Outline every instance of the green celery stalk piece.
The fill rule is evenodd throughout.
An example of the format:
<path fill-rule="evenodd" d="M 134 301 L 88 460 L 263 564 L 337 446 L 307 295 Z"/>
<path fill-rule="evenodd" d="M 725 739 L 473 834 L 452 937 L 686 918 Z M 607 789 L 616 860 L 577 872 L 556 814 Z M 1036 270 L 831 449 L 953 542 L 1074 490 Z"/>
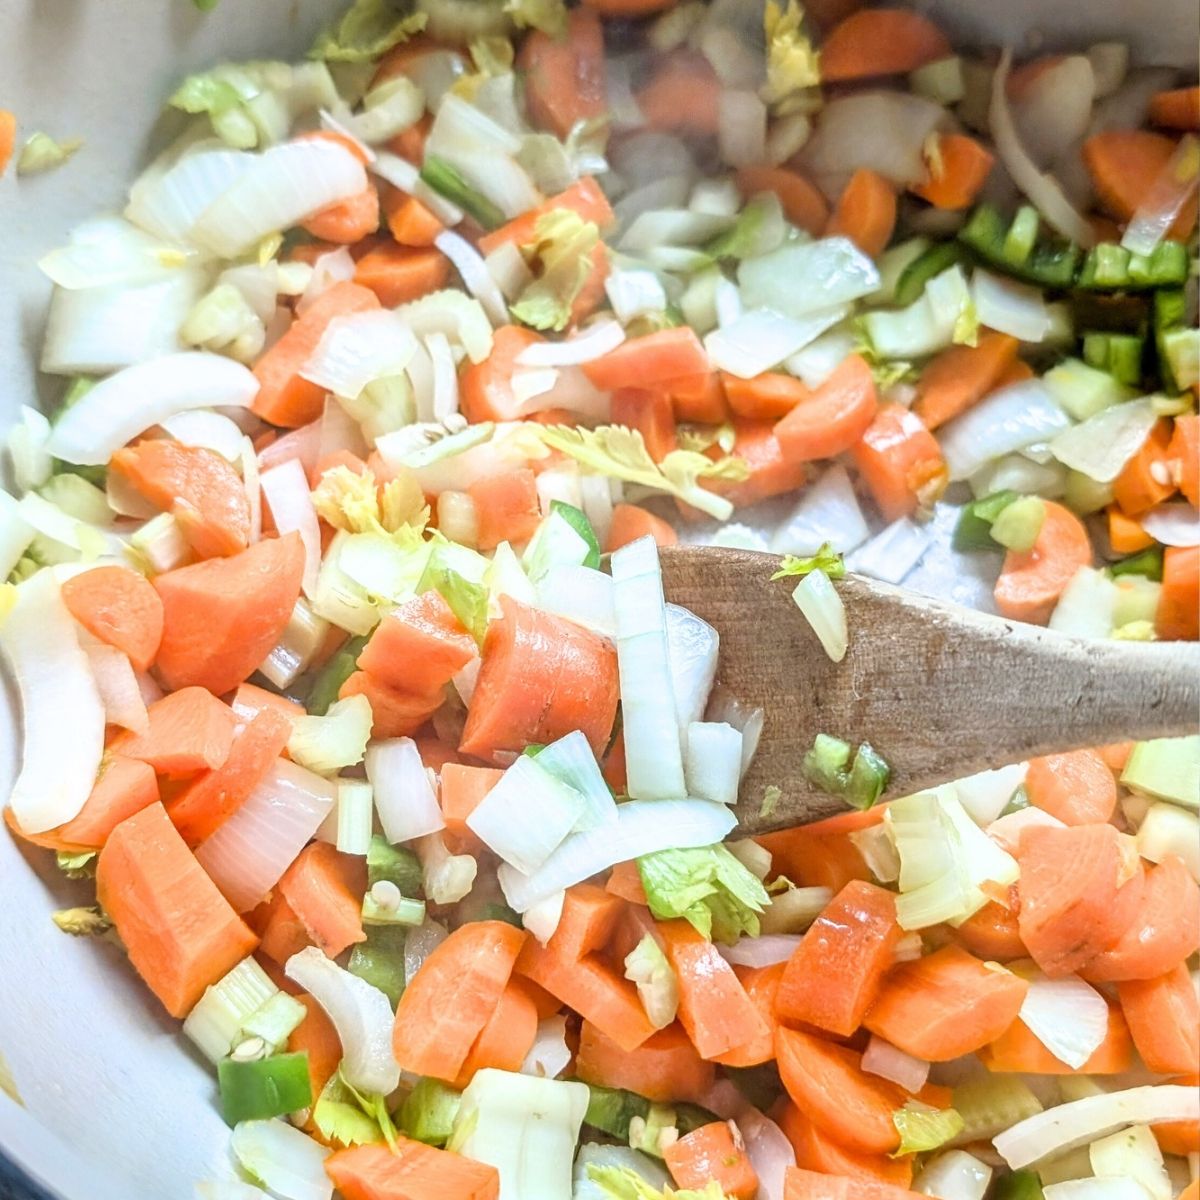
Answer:
<path fill-rule="evenodd" d="M 357 668 L 357 660 L 366 644 L 367 637 L 353 637 L 342 646 L 317 673 L 311 682 L 305 703 L 306 710 L 310 715 L 323 716 L 337 699 L 341 687 Z"/>
<path fill-rule="evenodd" d="M 1040 219 L 1037 209 L 1030 205 L 1022 205 L 1015 215 L 1003 242 L 1003 251 L 1005 259 L 1015 265 L 1026 262 L 1032 253 L 1037 242 L 1040 225 Z"/>
<path fill-rule="evenodd" d="M 387 995 L 394 1009 L 405 988 L 404 950 L 406 935 L 405 926 L 374 926 L 366 929 L 367 939 L 353 946 L 347 968 L 353 974 L 376 987 Z"/>
<path fill-rule="evenodd" d="M 461 1103 L 461 1093 L 433 1078 L 421 1078 L 404 1103 L 399 1114 L 399 1128 L 408 1137 L 432 1146 L 443 1147 L 450 1138 L 454 1121 Z"/>
<path fill-rule="evenodd" d="M 394 907 L 389 907 L 379 902 L 369 890 L 363 897 L 361 909 L 362 922 L 364 926 L 418 926 L 425 920 L 426 910 L 425 901 L 402 897 Z"/>
<path fill-rule="evenodd" d="M 991 536 L 991 526 L 1003 509 L 1020 498 L 1012 490 L 1004 490 L 973 501 L 963 506 L 952 539 L 953 548 L 958 551 L 993 550 L 1000 548 Z"/>
<path fill-rule="evenodd" d="M 307 1051 L 298 1053 L 282 1054 L 250 1061 L 239 1061 L 234 1058 L 223 1059 L 218 1065 L 218 1078 L 222 1115 L 231 1127 L 244 1120 L 269 1119 L 282 1116 L 310 1106 L 313 1100 L 308 1065 Z"/>
<path fill-rule="evenodd" d="M 427 155 L 419 177 L 437 192 L 466 211 L 486 230 L 492 230 L 505 223 L 504 213 L 491 201 L 467 184 L 457 169 L 445 160 Z"/>
<path fill-rule="evenodd" d="M 1122 784 L 1137 791 L 1195 810 L 1200 810 L 1200 734 L 1186 737 L 1155 739 L 1136 743 L 1121 774 Z"/>

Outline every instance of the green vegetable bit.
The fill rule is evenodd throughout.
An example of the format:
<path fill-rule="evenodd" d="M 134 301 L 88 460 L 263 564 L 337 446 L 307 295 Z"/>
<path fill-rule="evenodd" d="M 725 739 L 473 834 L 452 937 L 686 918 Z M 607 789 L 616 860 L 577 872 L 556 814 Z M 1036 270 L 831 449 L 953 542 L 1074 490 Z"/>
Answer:
<path fill-rule="evenodd" d="M 1036 209 L 1030 205 L 1022 205 L 1014 216 L 1003 243 L 1004 253 L 1008 260 L 1015 263 L 1025 263 L 1032 253 L 1036 244 L 1040 227 L 1040 217 Z"/>
<path fill-rule="evenodd" d="M 992 205 L 982 205 L 976 209 L 958 234 L 959 240 L 973 251 L 975 255 L 999 271 L 1039 286 L 1060 289 L 1070 288 L 1074 282 L 1081 255 L 1081 249 L 1075 244 L 1053 239 L 1036 239 L 1029 245 L 1030 216 L 1021 211 L 1010 225 Z"/>
<path fill-rule="evenodd" d="M 1038 1175 L 1034 1170 L 1023 1169 L 1001 1177 L 996 1182 L 992 1195 L 994 1200 L 1044 1200 L 1044 1195 Z"/>
<path fill-rule="evenodd" d="M 1162 242 L 1148 255 L 1133 254 L 1117 243 L 1102 243 L 1089 250 L 1074 286 L 1087 290 L 1139 290 L 1183 285 L 1188 275 L 1188 259 L 1187 248 L 1182 242 L 1167 240 Z"/>
<path fill-rule="evenodd" d="M 916 301 L 923 293 L 928 281 L 962 260 L 963 256 L 962 248 L 954 242 L 939 242 L 925 250 L 904 267 L 896 282 L 892 303 L 900 307 L 906 307 Z"/>
<path fill-rule="evenodd" d="M 1126 385 L 1136 387 L 1142 379 L 1142 362 L 1145 346 L 1145 338 L 1134 334 L 1124 334 L 1109 332 L 1086 332 L 1083 338 L 1083 359 L 1086 364 L 1111 375 L 1119 382 Z"/>
<path fill-rule="evenodd" d="M 404 895 L 413 896 L 419 892 L 422 885 L 422 869 L 418 858 L 413 852 L 405 848 L 393 846 L 381 835 L 372 835 L 366 856 L 368 876 L 368 888 L 385 881 L 393 883 Z"/>
<path fill-rule="evenodd" d="M 1108 569 L 1111 576 L 1116 577 L 1127 575 L 1143 576 L 1155 582 L 1161 582 L 1163 571 L 1163 547 L 1155 545 L 1110 564 Z"/>
<path fill-rule="evenodd" d="M 451 1136 L 453 1124 L 461 1103 L 461 1093 L 433 1078 L 421 1078 L 404 1103 L 399 1114 L 399 1129 L 412 1139 L 437 1147 L 444 1146 Z"/>
<path fill-rule="evenodd" d="M 367 637 L 353 637 L 315 674 L 308 686 L 305 707 L 310 716 L 324 716 L 335 701 L 342 686 L 357 668 L 357 659 L 366 645 Z M 301 686 L 300 695 L 305 690 Z"/>
<path fill-rule="evenodd" d="M 366 928 L 367 941 L 358 943 L 353 948 L 346 968 L 352 973 L 385 993 L 394 1009 L 405 989 L 406 981 L 404 954 L 406 927 L 394 925 L 380 925 Z"/>
<path fill-rule="evenodd" d="M 494 203 L 469 186 L 457 169 L 448 162 L 435 156 L 427 155 L 419 176 L 425 183 L 447 199 L 462 208 L 486 230 L 492 230 L 505 223 L 504 214 Z"/>
<path fill-rule="evenodd" d="M 846 575 L 846 569 L 843 556 L 834 550 L 831 543 L 825 542 L 815 555 L 806 557 L 786 555 L 782 559 L 778 570 L 770 578 L 776 580 L 787 577 L 808 575 L 815 570 L 821 570 L 831 579 L 841 579 Z"/>
<path fill-rule="evenodd" d="M 285 1115 L 310 1106 L 313 1100 L 311 1089 L 307 1052 L 291 1053 L 244 1061 L 239 1058 L 235 1055 L 222 1060 L 217 1067 L 222 1113 L 227 1123 L 232 1126 L 244 1120 L 269 1119 Z"/>
<path fill-rule="evenodd" d="M 867 743 L 862 743 L 856 751 L 845 741 L 819 732 L 814 740 L 813 748 L 806 753 L 803 764 L 804 774 L 814 785 L 829 794 L 839 796 L 853 807 L 862 810 L 868 809 L 875 803 L 886 788 L 890 773 L 889 764 Z"/>
<path fill-rule="evenodd" d="M 994 550 L 999 548 L 991 534 L 991 527 L 1002 511 L 1019 498 L 1015 491 L 1003 490 L 967 503 L 962 509 L 953 535 L 952 544 L 954 549 L 961 552 L 984 550 Z"/>
<path fill-rule="evenodd" d="M 597 535 L 588 517 L 577 507 L 559 500 L 553 500 L 551 504 L 551 513 L 557 513 L 581 536 L 588 546 L 588 552 L 582 566 L 599 570 L 601 550 Z"/>
<path fill-rule="evenodd" d="M 625 1090 L 589 1085 L 590 1098 L 584 1119 L 585 1124 L 623 1141 L 628 1141 L 630 1124 L 634 1118 L 645 1119 L 650 1109 L 650 1101 L 634 1093 Z"/>

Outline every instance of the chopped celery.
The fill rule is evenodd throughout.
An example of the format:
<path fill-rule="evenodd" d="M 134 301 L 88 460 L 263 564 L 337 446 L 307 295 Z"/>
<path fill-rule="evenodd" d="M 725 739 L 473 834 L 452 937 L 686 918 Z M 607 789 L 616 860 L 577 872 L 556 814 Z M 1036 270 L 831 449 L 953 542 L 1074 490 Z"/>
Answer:
<path fill-rule="evenodd" d="M 1133 390 L 1120 383 L 1113 375 L 1090 366 L 1078 359 L 1068 357 L 1044 375 L 1043 382 L 1050 391 L 1056 402 L 1075 420 L 1082 421 L 1116 404 L 1134 398 Z"/>
<path fill-rule="evenodd" d="M 682 1136 L 712 1122 L 717 1119 L 715 1114 L 699 1105 L 685 1102 L 681 1102 L 674 1105 L 675 1117 L 675 1125 Z"/>
<path fill-rule="evenodd" d="M 416 590 L 420 593 L 432 588 L 438 592 L 464 627 L 481 645 L 485 634 L 488 618 L 489 590 L 482 580 L 488 562 L 473 551 L 450 544 L 439 544 L 434 547 Z"/>
<path fill-rule="evenodd" d="M 346 642 L 313 677 L 309 685 L 305 705 L 307 712 L 311 715 L 323 716 L 337 699 L 341 687 L 357 668 L 357 660 L 367 641 L 367 637 L 353 637 Z"/>
<path fill-rule="evenodd" d="M 358 694 L 334 701 L 323 716 L 302 715 L 292 719 L 292 730 L 287 746 L 289 757 L 300 766 L 320 774 L 330 774 L 361 762 L 370 736 L 373 718 L 370 702 L 365 695 Z"/>
<path fill-rule="evenodd" d="M 324 1139 L 331 1144 L 350 1146 L 379 1141 L 383 1134 L 378 1122 L 362 1110 L 352 1090 L 344 1083 L 339 1072 L 335 1072 L 329 1079 L 312 1109 L 312 1121 Z"/>
<path fill-rule="evenodd" d="M 278 990 L 244 1022 L 239 1036 L 243 1038 L 260 1037 L 273 1052 L 286 1045 L 289 1036 L 303 1021 L 307 1015 L 305 1007 L 291 995 Z"/>
<path fill-rule="evenodd" d="M 406 1136 L 429 1145 L 441 1147 L 449 1140 L 461 1100 L 461 1093 L 438 1080 L 431 1078 L 421 1078 L 404 1102 L 399 1115 L 399 1128 Z"/>
<path fill-rule="evenodd" d="M 1115 579 L 1116 592 L 1112 612 L 1112 628 L 1119 629 L 1137 623 L 1145 623 L 1152 632 L 1162 589 L 1162 584 L 1141 575 L 1128 574 Z"/>
<path fill-rule="evenodd" d="M 1156 739 L 1137 743 L 1131 753 L 1121 774 L 1121 783 L 1134 790 L 1190 808 L 1200 810 L 1200 734 L 1187 737 Z"/>
<path fill-rule="evenodd" d="M 1139 855 L 1152 862 L 1160 862 L 1172 853 L 1181 858 L 1196 881 L 1200 884 L 1200 817 L 1173 802 L 1159 801 L 1150 805 L 1137 832 L 1136 838 Z"/>
<path fill-rule="evenodd" d="M 953 1140 L 963 1131 L 965 1124 L 963 1117 L 953 1108 L 939 1109 L 911 1099 L 901 1108 L 893 1112 L 892 1121 L 901 1139 L 896 1154 L 922 1153 L 936 1149 Z"/>
<path fill-rule="evenodd" d="M 813 784 L 829 794 L 840 796 L 857 809 L 869 809 L 885 790 L 890 773 L 888 765 L 868 743 L 862 743 L 851 755 L 852 747 L 846 742 L 818 732 L 811 749 L 805 755 L 803 766 L 804 774 Z"/>
<path fill-rule="evenodd" d="M 677 1115 L 674 1107 L 661 1103 L 651 1103 L 644 1119 L 635 1117 L 630 1123 L 629 1142 L 631 1148 L 663 1159 L 666 1143 L 665 1139 L 676 1140 L 681 1132 L 677 1124 Z"/>
<path fill-rule="evenodd" d="M 504 213 L 489 199 L 468 185 L 457 169 L 445 160 L 427 154 L 420 173 L 421 180 L 441 195 L 467 212 L 486 230 L 493 230 L 505 222 Z"/>
<path fill-rule="evenodd" d="M 1037 209 L 1030 205 L 1022 205 L 1014 216 L 1003 243 L 1003 249 L 1006 259 L 1014 263 L 1025 263 L 1032 253 L 1036 244 L 1040 227 L 1040 219 Z"/>
<path fill-rule="evenodd" d="M 551 504 L 551 512 L 559 514 L 589 546 L 587 556 L 583 561 L 583 566 L 595 569 L 600 568 L 600 544 L 592 524 L 582 510 L 568 503 L 555 499 Z"/>
<path fill-rule="evenodd" d="M 589 1101 L 583 1123 L 623 1141 L 629 1139 L 630 1123 L 635 1117 L 644 1120 L 651 1109 L 650 1101 L 634 1093 L 625 1090 L 589 1085 Z"/>
<path fill-rule="evenodd" d="M 1036 1172 L 1029 1169 L 1022 1169 L 1000 1177 L 992 1190 L 992 1200 L 1044 1200 L 1042 1185 Z"/>
<path fill-rule="evenodd" d="M 381 835 L 372 835 L 367 854 L 368 888 L 385 881 L 393 884 L 404 894 L 412 896 L 419 892 L 422 882 L 422 870 L 417 856 L 410 850 L 392 845 Z"/>
<path fill-rule="evenodd" d="M 1165 380 L 1175 389 L 1180 391 L 1193 387 L 1200 379 L 1200 329 L 1182 327 L 1159 332 L 1158 337 L 1160 368 Z"/>
<path fill-rule="evenodd" d="M 215 1064 L 227 1056 L 247 1024 L 280 990 L 253 957 L 246 957 L 214 984 L 210 985 L 184 1021 L 183 1030 L 198 1048 Z"/>
<path fill-rule="evenodd" d="M 1046 514 L 1045 502 L 1038 496 L 1024 496 L 1005 506 L 991 526 L 991 537 L 1008 550 L 1024 553 L 1032 549 L 1041 530 Z"/>
<path fill-rule="evenodd" d="M 685 918 L 706 938 L 732 945 L 743 933 L 755 936 L 760 932 L 759 916 L 771 902 L 762 884 L 721 842 L 713 846 L 682 849 L 669 849 L 640 856 L 636 862 L 651 912 L 659 919 Z"/>
<path fill-rule="evenodd" d="M 1163 569 L 1163 547 L 1156 545 L 1110 564 L 1109 571 L 1112 576 L 1117 577 L 1128 575 L 1143 576 L 1154 581 L 1161 581 Z"/>
<path fill-rule="evenodd" d="M 1155 327 L 1161 329 L 1168 329 L 1181 326 L 1186 323 L 1187 307 L 1186 294 L 1182 288 L 1163 288 L 1155 291 L 1153 299 L 1153 316 Z"/>
<path fill-rule="evenodd" d="M 953 1106 L 963 1119 L 965 1126 L 955 1140 L 960 1144 L 987 1139 L 1017 1123 L 1042 1111 L 1043 1107 L 1027 1084 L 1019 1076 L 1007 1074 L 985 1074 L 967 1080 L 955 1087 L 953 1093 Z"/>
<path fill-rule="evenodd" d="M 997 544 L 991 535 L 992 525 L 1004 510 L 1019 499 L 1017 494 L 1009 489 L 976 499 L 962 507 L 953 536 L 953 548 L 959 552 L 997 549 Z"/>
<path fill-rule="evenodd" d="M 1107 373 L 1124 385 L 1136 387 L 1142 378 L 1142 362 L 1146 339 L 1138 335 L 1098 331 L 1085 333 L 1083 339 L 1083 360 L 1087 365 Z"/>
<path fill-rule="evenodd" d="M 1063 500 L 1067 507 L 1079 515 L 1088 515 L 1099 511 L 1112 502 L 1113 497 L 1111 484 L 1097 482 L 1080 471 L 1070 470 L 1067 475 Z"/>
<path fill-rule="evenodd" d="M 419 926 L 425 920 L 426 908 L 424 901 L 404 897 L 395 885 L 385 880 L 374 886 L 363 896 L 361 913 L 364 926 Z"/>
<path fill-rule="evenodd" d="M 889 301 L 898 306 L 907 306 L 919 298 L 929 280 L 962 260 L 962 249 L 953 242 L 941 242 L 925 248 L 908 262 L 897 278 Z"/>
<path fill-rule="evenodd" d="M 1188 253 L 1184 243 L 1172 240 L 1162 241 L 1149 255 L 1133 254 L 1117 243 L 1101 243 L 1089 251 L 1078 274 L 1075 286 L 1087 290 L 1135 290 L 1183 285 L 1188 276 Z"/>
<path fill-rule="evenodd" d="M 1072 286 L 1078 268 L 1081 251 L 1075 244 L 1051 239 L 1039 240 L 1025 253 L 1024 246 L 1027 234 L 1019 228 L 1010 250 L 1009 239 L 1011 227 L 997 210 L 988 204 L 976 209 L 958 234 L 959 239 L 981 259 L 1003 272 L 1028 282 L 1046 287 L 1062 289 Z"/>
<path fill-rule="evenodd" d="M 493 902 L 485 905 L 479 919 L 490 921 L 499 921 L 520 929 L 525 928 L 520 914 L 506 904 Z"/>
<path fill-rule="evenodd" d="M 221 1060 L 218 1066 L 218 1076 L 222 1114 L 230 1127 L 244 1120 L 268 1119 L 285 1115 L 310 1106 L 313 1100 L 309 1072 L 307 1051 L 245 1061 L 232 1057 Z"/>
<path fill-rule="evenodd" d="M 787 554 L 781 559 L 779 569 L 771 576 L 772 580 L 793 576 L 804 576 L 815 570 L 821 570 L 831 579 L 842 579 L 845 575 L 846 569 L 843 555 L 835 551 L 831 543 L 824 542 L 815 555 L 804 557 Z"/>
<path fill-rule="evenodd" d="M 394 1008 L 403 992 L 406 978 L 404 956 L 406 930 L 405 926 L 385 925 L 366 928 L 367 940 L 353 946 L 347 966 L 350 973 L 364 980 L 384 993 Z"/>

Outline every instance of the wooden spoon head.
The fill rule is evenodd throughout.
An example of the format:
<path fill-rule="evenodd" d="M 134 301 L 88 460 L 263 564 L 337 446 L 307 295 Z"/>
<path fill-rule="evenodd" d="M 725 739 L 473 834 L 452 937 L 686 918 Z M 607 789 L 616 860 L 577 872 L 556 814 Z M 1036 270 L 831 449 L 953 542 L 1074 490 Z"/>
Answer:
<path fill-rule="evenodd" d="M 835 585 L 848 613 L 849 647 L 841 663 L 831 661 L 792 598 L 797 579 L 770 580 L 780 563 L 777 556 L 745 550 L 677 546 L 661 550 L 665 595 L 715 626 L 721 639 L 717 681 L 747 706 L 763 708 L 766 720 L 757 752 L 743 783 L 737 808 L 740 830 L 751 833 L 808 823 L 845 811 L 842 801 L 815 788 L 803 774 L 802 760 L 819 732 L 856 744 L 868 742 L 892 767 L 887 797 L 901 796 L 980 771 L 1042 754 L 1121 740 L 1195 732 L 1200 711 L 1200 646 L 1186 643 L 1141 644 L 1079 639 L 972 611 L 857 576 L 848 576 Z M 761 814 L 767 788 L 781 789 L 773 813 Z"/>

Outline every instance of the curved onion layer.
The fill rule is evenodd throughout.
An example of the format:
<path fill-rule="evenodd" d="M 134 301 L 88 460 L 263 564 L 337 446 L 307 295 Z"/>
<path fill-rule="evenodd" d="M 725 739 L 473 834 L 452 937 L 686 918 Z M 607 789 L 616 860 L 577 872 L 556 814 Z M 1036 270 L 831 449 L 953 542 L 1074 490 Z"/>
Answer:
<path fill-rule="evenodd" d="M 260 474 L 260 486 L 280 535 L 295 531 L 299 534 L 305 554 L 305 562 L 302 583 L 304 594 L 310 598 L 315 594 L 321 554 L 321 535 L 317 516 L 312 500 L 307 478 L 299 460 L 293 459 Z"/>

